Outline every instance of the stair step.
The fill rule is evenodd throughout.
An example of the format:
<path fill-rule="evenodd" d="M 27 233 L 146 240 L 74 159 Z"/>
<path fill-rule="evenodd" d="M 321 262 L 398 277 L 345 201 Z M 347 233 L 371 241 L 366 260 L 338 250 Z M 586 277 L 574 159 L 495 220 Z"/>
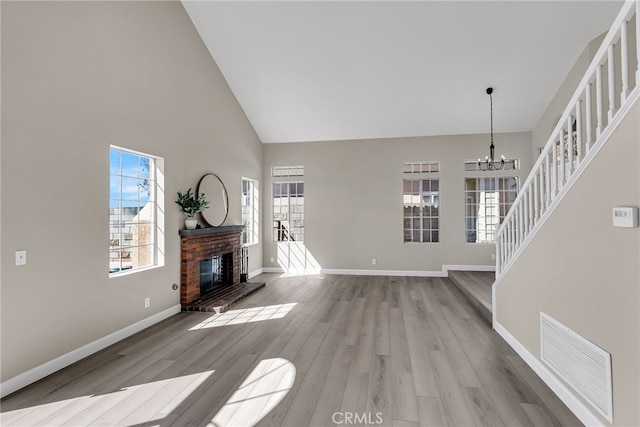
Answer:
<path fill-rule="evenodd" d="M 451 280 L 470 301 L 491 324 L 492 321 L 492 285 L 495 280 L 495 273 L 483 271 L 449 271 L 449 277 Z"/>

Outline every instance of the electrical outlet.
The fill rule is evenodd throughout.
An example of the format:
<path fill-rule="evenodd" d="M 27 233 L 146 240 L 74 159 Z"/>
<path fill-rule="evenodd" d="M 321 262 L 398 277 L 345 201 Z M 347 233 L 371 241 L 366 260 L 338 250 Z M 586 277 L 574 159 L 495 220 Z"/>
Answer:
<path fill-rule="evenodd" d="M 15 252 L 15 265 L 25 265 L 27 261 L 26 256 L 27 258 L 27 254 L 26 250 L 19 250 Z"/>
<path fill-rule="evenodd" d="M 496 254 L 494 253 L 491 254 L 491 259 L 494 260 L 496 260 Z"/>
<path fill-rule="evenodd" d="M 272 263 L 276 262 L 275 261 L 274 257 L 270 257 L 270 262 Z"/>
<path fill-rule="evenodd" d="M 149 308 L 150 306 L 150 299 L 148 296 L 146 299 L 145 297 L 144 304 L 145 308 Z"/>
<path fill-rule="evenodd" d="M 377 265 L 377 260 L 376 258 L 372 258 L 371 263 L 373 265 Z"/>

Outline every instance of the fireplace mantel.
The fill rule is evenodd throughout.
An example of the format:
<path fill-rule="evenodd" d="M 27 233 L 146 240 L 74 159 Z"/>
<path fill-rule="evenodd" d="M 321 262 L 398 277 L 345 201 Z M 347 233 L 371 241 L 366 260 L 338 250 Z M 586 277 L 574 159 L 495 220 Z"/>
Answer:
<path fill-rule="evenodd" d="M 203 228 L 199 228 L 191 230 L 184 229 L 179 231 L 179 236 L 194 236 L 215 234 L 233 232 L 241 232 L 244 227 L 241 225 L 228 225 L 230 226 L 211 227 Z"/>

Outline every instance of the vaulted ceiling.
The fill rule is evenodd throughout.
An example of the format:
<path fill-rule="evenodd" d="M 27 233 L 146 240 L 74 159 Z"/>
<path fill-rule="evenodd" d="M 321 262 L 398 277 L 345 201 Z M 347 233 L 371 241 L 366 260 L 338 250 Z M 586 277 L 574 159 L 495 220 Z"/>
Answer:
<path fill-rule="evenodd" d="M 494 87 L 494 132 L 531 131 L 580 54 L 590 41 L 609 28 L 622 4 L 618 1 L 374 1 L 183 1 L 184 7 L 262 141 L 266 143 L 358 139 L 478 133 L 487 133 L 489 129 L 489 98 L 484 89 Z"/>

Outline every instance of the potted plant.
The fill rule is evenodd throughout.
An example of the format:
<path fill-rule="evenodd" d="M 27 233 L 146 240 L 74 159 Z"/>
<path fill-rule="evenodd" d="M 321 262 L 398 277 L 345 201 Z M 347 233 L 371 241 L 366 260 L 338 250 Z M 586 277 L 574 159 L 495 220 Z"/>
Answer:
<path fill-rule="evenodd" d="M 183 193 L 179 191 L 177 193 L 177 200 L 174 202 L 179 205 L 183 211 L 187 216 L 185 220 L 185 227 L 188 229 L 195 229 L 197 225 L 197 220 L 194 216 L 208 207 L 210 202 L 206 200 L 203 193 L 196 197 L 196 195 L 192 193 L 192 189 L 190 187 L 187 192 Z"/>

